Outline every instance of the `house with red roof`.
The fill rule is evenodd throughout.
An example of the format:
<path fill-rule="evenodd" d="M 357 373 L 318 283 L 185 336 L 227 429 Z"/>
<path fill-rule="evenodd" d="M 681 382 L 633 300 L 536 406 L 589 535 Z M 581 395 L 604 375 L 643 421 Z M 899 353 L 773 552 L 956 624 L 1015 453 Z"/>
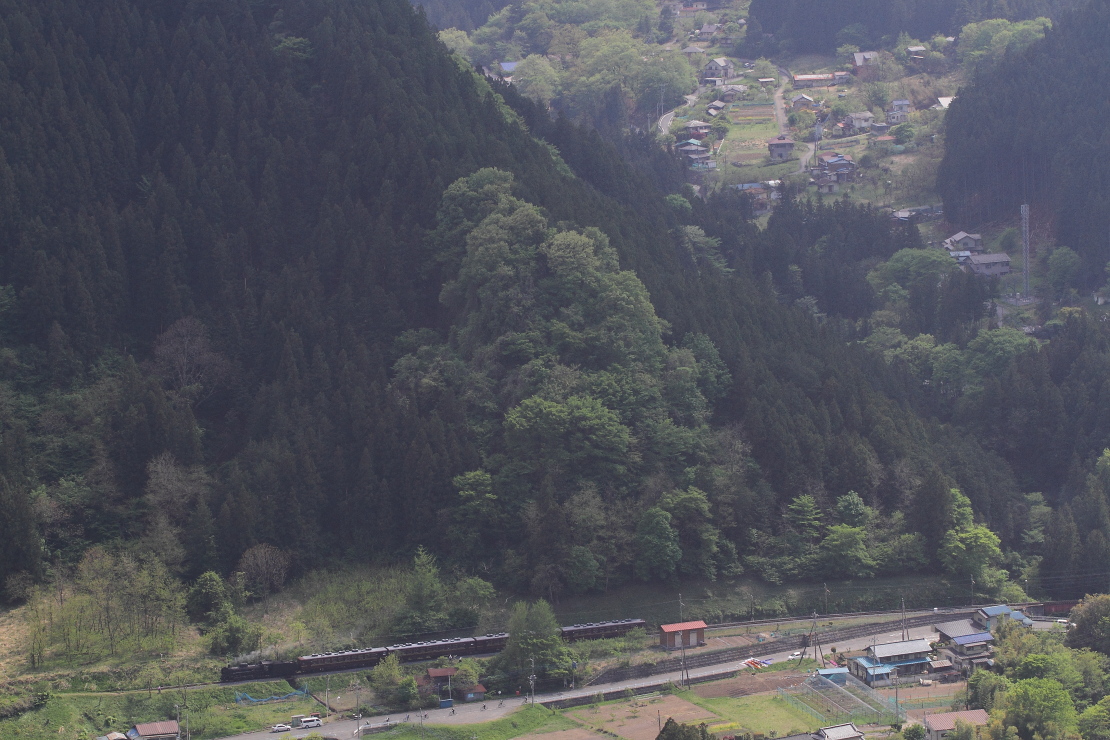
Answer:
<path fill-rule="evenodd" d="M 670 650 L 686 647 L 695 647 L 705 644 L 704 632 L 707 626 L 704 621 L 699 620 L 660 625 L 660 647 Z"/>

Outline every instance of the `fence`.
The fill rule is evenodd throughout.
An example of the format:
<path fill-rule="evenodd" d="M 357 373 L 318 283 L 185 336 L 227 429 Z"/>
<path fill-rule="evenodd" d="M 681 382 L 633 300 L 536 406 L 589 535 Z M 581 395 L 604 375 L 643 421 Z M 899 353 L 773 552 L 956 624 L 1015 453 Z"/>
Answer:
<path fill-rule="evenodd" d="M 235 702 L 241 704 L 256 704 L 307 697 L 309 694 L 307 687 L 300 690 L 295 690 L 280 696 L 273 696 L 262 699 L 256 699 L 245 693 L 236 691 L 235 694 Z"/>
<path fill-rule="evenodd" d="M 792 705 L 808 713 L 824 726 L 852 722 L 867 724 L 889 724 L 901 721 L 904 717 L 904 713 L 897 704 L 879 695 L 864 684 L 851 676 L 847 676 L 843 686 L 820 676 L 814 676 L 796 686 L 778 690 L 779 696 Z"/>

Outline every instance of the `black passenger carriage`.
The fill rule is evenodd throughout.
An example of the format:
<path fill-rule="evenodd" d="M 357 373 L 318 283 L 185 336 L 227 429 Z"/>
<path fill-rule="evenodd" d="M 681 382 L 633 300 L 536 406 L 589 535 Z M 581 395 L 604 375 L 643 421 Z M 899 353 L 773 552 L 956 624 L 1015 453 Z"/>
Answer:
<path fill-rule="evenodd" d="M 350 668 L 371 667 L 376 666 L 388 653 L 388 649 L 377 647 L 342 652 L 315 654 L 301 657 L 297 659 L 298 672 L 303 673 L 317 672 L 327 670 L 339 670 Z"/>
<path fill-rule="evenodd" d="M 327 671 L 374 667 L 389 654 L 396 654 L 401 662 L 429 660 L 440 657 L 474 655 L 497 653 L 505 648 L 510 634 L 503 632 L 471 637 L 466 637 L 398 644 L 388 647 L 377 647 L 338 652 L 331 652 L 302 656 L 295 661 L 265 661 L 255 664 L 240 664 L 221 668 L 221 681 L 227 682 L 289 677 L 293 675 Z M 633 629 L 647 627 L 643 619 L 627 619 L 561 627 L 562 637 L 569 642 L 580 640 L 622 636 Z"/>

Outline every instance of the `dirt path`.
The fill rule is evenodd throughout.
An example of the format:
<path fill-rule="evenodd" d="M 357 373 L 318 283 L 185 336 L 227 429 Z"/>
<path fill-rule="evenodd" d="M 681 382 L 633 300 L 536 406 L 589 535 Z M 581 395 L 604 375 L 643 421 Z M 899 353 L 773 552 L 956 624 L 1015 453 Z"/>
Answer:
<path fill-rule="evenodd" d="M 786 81 L 791 74 L 785 68 L 779 67 L 778 69 L 782 77 L 781 83 L 776 89 L 774 93 L 774 102 L 775 116 L 778 129 L 780 135 L 785 134 L 787 127 L 787 122 L 785 108 L 784 93 Z"/>

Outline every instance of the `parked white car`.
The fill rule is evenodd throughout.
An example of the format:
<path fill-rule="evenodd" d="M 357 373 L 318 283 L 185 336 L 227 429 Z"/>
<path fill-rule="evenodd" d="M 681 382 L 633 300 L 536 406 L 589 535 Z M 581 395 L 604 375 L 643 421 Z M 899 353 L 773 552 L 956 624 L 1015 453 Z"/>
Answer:
<path fill-rule="evenodd" d="M 281 732 L 289 731 L 292 729 L 291 726 L 284 724 L 277 724 L 272 727 L 270 731 L 274 733 Z"/>

